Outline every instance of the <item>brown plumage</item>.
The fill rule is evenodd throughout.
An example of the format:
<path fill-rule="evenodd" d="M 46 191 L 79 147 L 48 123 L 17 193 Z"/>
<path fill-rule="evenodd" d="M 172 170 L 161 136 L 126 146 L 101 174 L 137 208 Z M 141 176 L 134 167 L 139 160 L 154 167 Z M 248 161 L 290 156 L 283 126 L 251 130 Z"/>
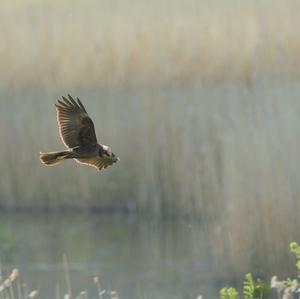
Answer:
<path fill-rule="evenodd" d="M 64 97 L 55 104 L 60 136 L 64 144 L 69 149 L 61 152 L 56 152 L 40 153 L 41 162 L 46 165 L 55 165 L 66 159 L 75 159 L 78 163 L 92 166 L 98 169 L 99 171 L 120 160 L 118 157 L 116 157 L 109 147 L 98 143 L 93 122 L 89 116 L 85 108 L 79 99 L 74 100 L 69 94 L 68 98 Z"/>

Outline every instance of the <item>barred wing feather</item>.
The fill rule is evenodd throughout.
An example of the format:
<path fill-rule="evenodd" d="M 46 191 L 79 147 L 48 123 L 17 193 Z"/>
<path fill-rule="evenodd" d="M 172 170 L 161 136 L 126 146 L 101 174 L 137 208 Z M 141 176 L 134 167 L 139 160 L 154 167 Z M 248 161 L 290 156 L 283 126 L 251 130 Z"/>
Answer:
<path fill-rule="evenodd" d="M 62 96 L 62 100 L 58 100 L 58 104 L 55 104 L 57 112 L 57 117 L 59 128 L 59 132 L 62 140 L 66 147 L 71 148 L 75 147 L 80 146 L 92 145 L 97 144 L 97 140 L 94 126 L 93 122 L 89 116 L 80 100 L 77 97 L 76 101 L 68 94 L 68 99 Z"/>

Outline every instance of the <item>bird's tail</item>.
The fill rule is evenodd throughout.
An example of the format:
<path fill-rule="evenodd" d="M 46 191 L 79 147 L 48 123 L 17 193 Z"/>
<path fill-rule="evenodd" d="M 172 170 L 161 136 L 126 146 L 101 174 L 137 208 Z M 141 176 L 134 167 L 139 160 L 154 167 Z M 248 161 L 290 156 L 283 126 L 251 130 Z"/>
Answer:
<path fill-rule="evenodd" d="M 45 152 L 47 153 L 40 152 L 40 159 L 43 164 L 50 166 L 57 164 L 63 161 L 63 160 L 71 158 L 71 153 L 68 151 L 63 151 L 61 152 Z"/>

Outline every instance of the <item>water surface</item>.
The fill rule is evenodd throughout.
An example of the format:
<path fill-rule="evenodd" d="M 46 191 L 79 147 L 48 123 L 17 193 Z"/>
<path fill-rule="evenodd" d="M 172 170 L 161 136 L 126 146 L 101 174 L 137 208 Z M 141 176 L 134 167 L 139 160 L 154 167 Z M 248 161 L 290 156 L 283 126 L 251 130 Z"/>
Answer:
<path fill-rule="evenodd" d="M 1 245 L 4 267 L 7 271 L 15 265 L 19 268 L 24 279 L 31 288 L 38 288 L 45 299 L 54 297 L 56 284 L 60 284 L 61 289 L 66 290 L 62 262 L 62 254 L 66 253 L 69 260 L 74 293 L 87 289 L 91 295 L 96 293 L 92 280 L 94 275 L 100 275 L 103 286 L 109 289 L 116 289 L 119 293 L 121 298 L 195 298 L 199 293 L 207 294 L 206 298 L 210 298 L 216 288 L 211 259 L 207 241 L 203 229 L 199 223 L 167 221 L 161 222 L 109 215 L 89 215 L 75 214 L 61 215 L 11 214 L 7 215 L 3 214 L 1 218 L 1 230 L 3 242 Z"/>
<path fill-rule="evenodd" d="M 88 290 L 91 298 L 97 297 L 93 283 L 93 275 L 100 275 L 102 286 L 109 290 L 116 289 L 122 299 L 149 298 L 165 299 L 170 298 L 196 298 L 201 293 L 207 298 L 217 298 L 218 291 L 222 286 L 233 285 L 241 286 L 245 268 L 263 277 L 270 269 L 275 271 L 280 266 L 284 269 L 291 269 L 292 264 L 287 262 L 286 256 L 274 256 L 275 260 L 270 259 L 261 264 L 249 263 L 249 255 L 258 260 L 267 254 L 263 251 L 259 256 L 255 255 L 256 250 L 247 248 L 233 259 L 228 251 L 226 240 L 231 238 L 219 227 L 224 238 L 223 242 L 215 238 L 216 226 L 189 220 L 170 220 L 162 221 L 109 214 L 45 214 L 17 214 L 1 214 L 0 237 L 0 249 L 4 271 L 8 271 L 16 266 L 20 269 L 22 277 L 31 288 L 38 288 L 45 299 L 54 297 L 56 285 L 60 286 L 62 292 L 66 290 L 62 258 L 63 253 L 67 254 L 69 260 L 73 291 L 75 295 L 84 290 Z"/>

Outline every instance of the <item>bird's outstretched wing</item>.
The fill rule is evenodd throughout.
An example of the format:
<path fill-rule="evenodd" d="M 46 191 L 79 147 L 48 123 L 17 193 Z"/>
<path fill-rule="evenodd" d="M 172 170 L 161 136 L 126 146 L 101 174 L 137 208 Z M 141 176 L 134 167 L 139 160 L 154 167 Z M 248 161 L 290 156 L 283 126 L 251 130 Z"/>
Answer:
<path fill-rule="evenodd" d="M 76 98 L 77 102 L 68 94 L 68 99 L 64 97 L 55 104 L 57 112 L 57 117 L 59 128 L 60 135 L 63 142 L 68 148 L 73 148 L 78 146 L 82 146 L 91 145 L 97 144 L 97 140 L 94 126 L 93 122 L 87 113 L 83 105 L 80 100 Z"/>
<path fill-rule="evenodd" d="M 114 162 L 104 159 L 98 156 L 99 157 L 85 158 L 79 158 L 75 159 L 76 162 L 94 167 L 99 171 L 106 168 L 114 163 Z"/>

